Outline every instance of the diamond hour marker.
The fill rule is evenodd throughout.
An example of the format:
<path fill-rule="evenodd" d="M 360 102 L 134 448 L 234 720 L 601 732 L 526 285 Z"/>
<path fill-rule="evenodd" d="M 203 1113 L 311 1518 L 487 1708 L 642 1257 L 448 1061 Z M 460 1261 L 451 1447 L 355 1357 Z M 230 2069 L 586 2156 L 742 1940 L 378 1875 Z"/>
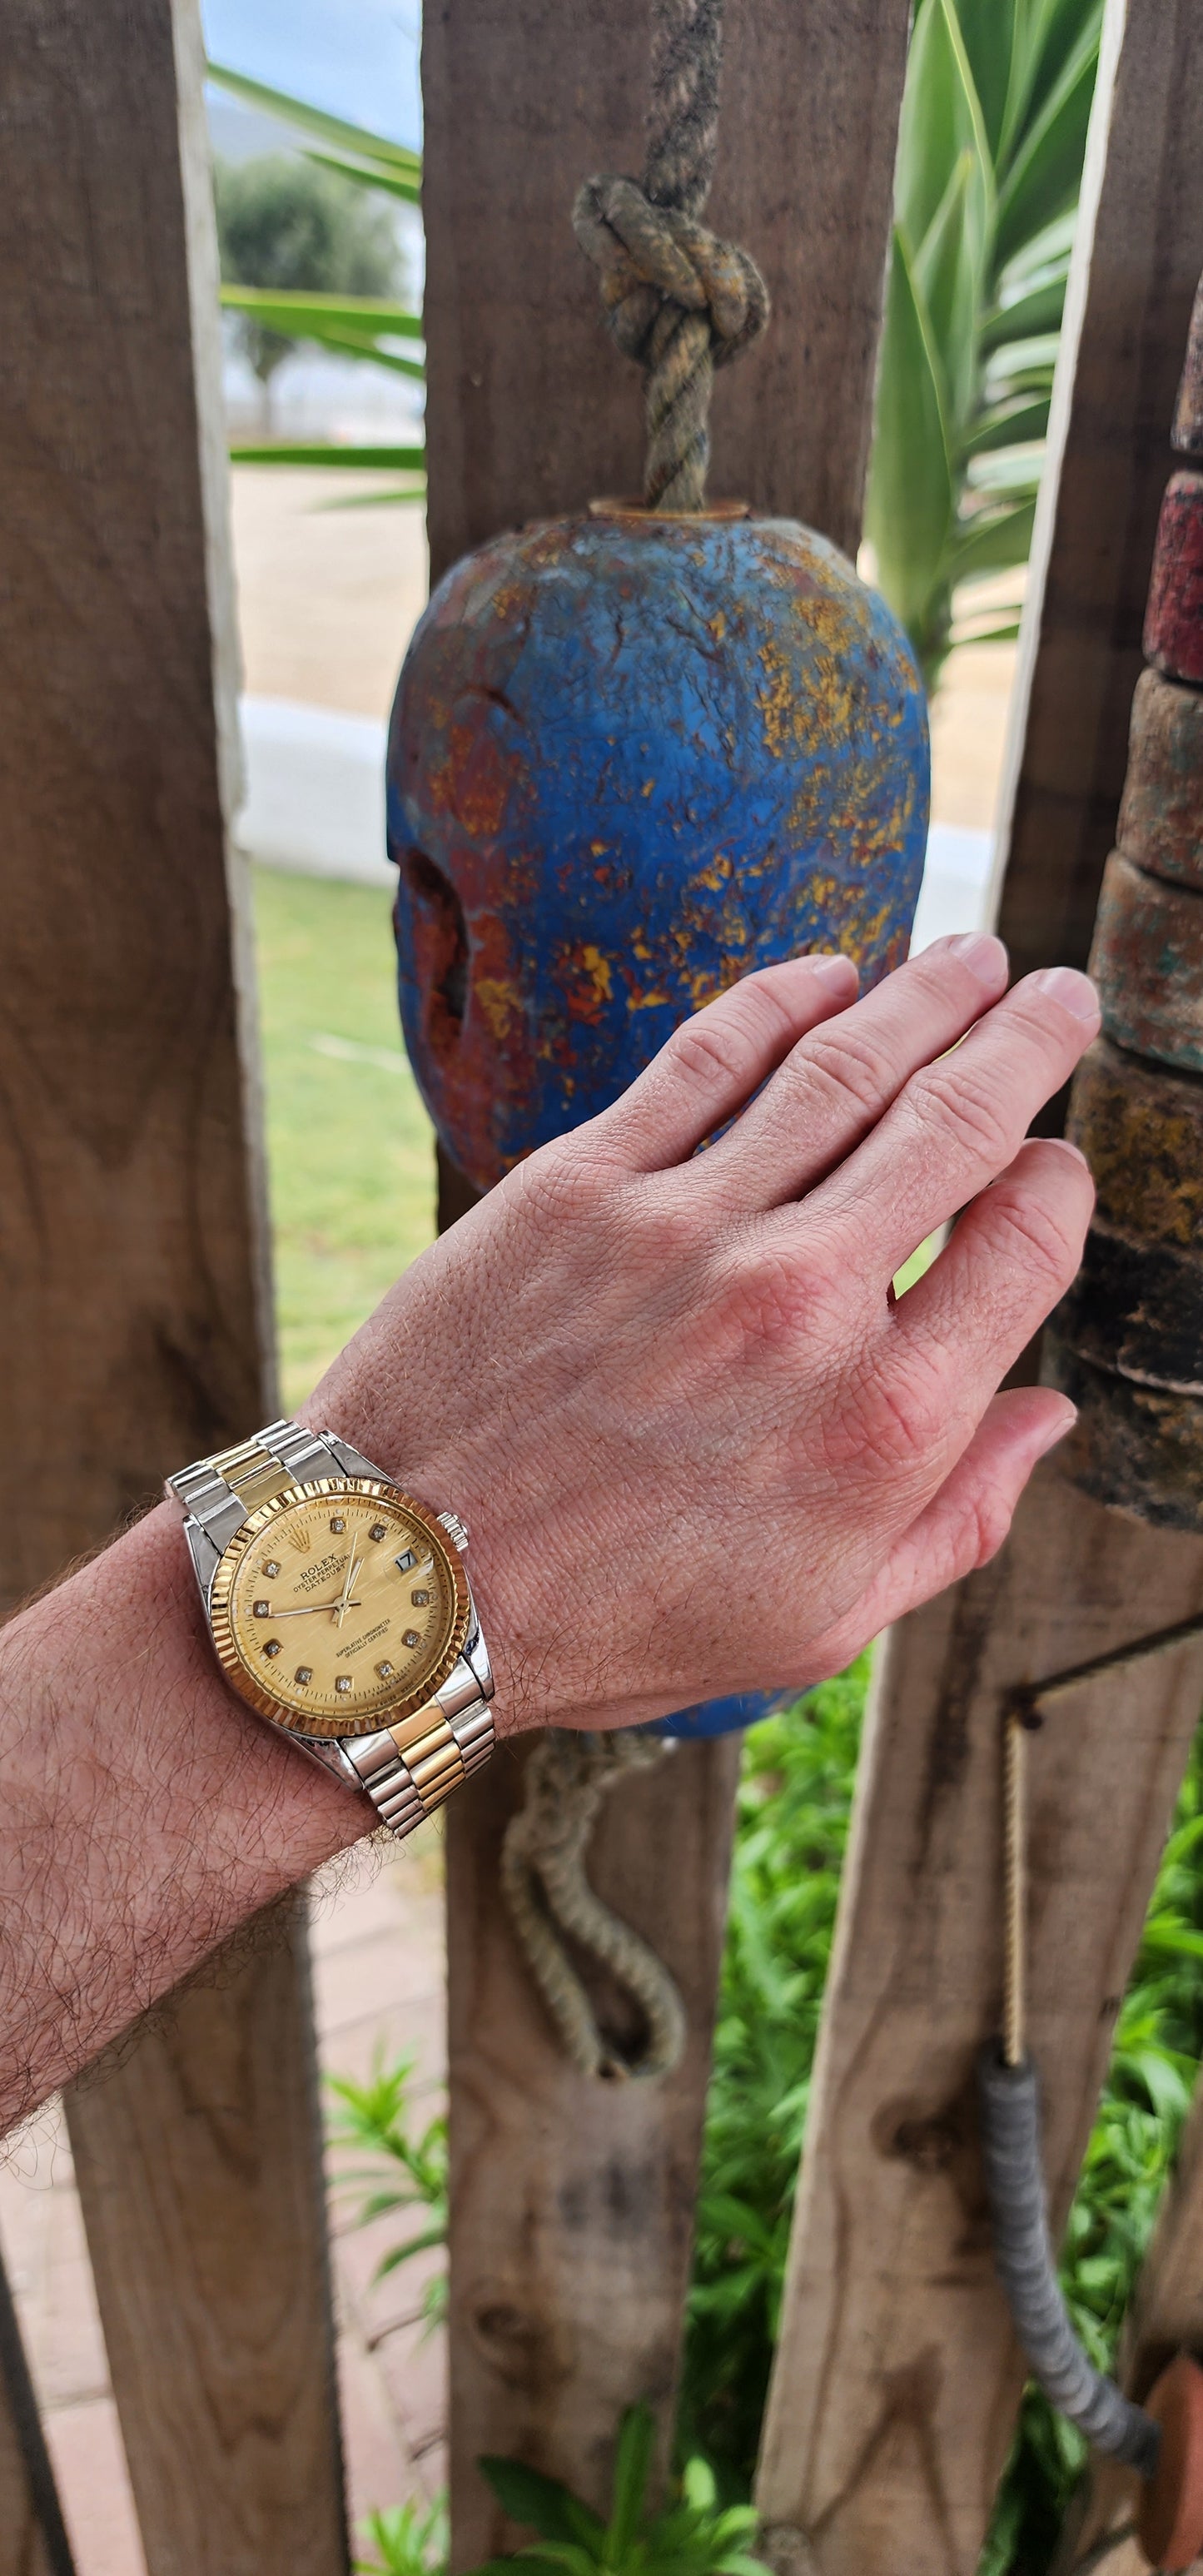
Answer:
<path fill-rule="evenodd" d="M 403 1642 L 407 1649 L 413 1649 L 419 1646 L 421 1640 L 418 1632 L 411 1629 L 406 1631 L 403 1638 Z"/>
<path fill-rule="evenodd" d="M 278 1562 L 272 1561 L 265 1564 L 263 1570 L 266 1578 L 271 1579 L 279 1576 L 280 1566 Z"/>
<path fill-rule="evenodd" d="M 371 1526 L 370 1535 L 373 1542 L 378 1543 L 384 1540 L 387 1534 L 387 1529 L 385 1523 L 379 1522 Z"/>
<path fill-rule="evenodd" d="M 258 1619 L 270 1617 L 270 1605 L 266 1599 L 255 1599 L 253 1606 L 253 1615 Z"/>
<path fill-rule="evenodd" d="M 333 1516 L 330 1521 L 329 1526 L 332 1533 L 341 1535 L 345 1530 L 346 1524 L 344 1518 L 340 1516 Z"/>
<path fill-rule="evenodd" d="M 342 1675 L 336 1678 L 335 1688 L 338 1694 L 348 1694 L 352 1688 L 352 1681 L 350 1676 Z"/>
<path fill-rule="evenodd" d="M 274 1658 L 282 1651 L 280 1640 L 270 1639 L 265 1644 L 263 1651 L 268 1658 Z"/>
<path fill-rule="evenodd" d="M 312 1668 L 302 1665 L 296 1669 L 294 1678 L 297 1684 L 304 1686 L 312 1681 Z"/>
<path fill-rule="evenodd" d="M 376 1666 L 376 1673 L 383 1678 L 387 1678 L 392 1675 L 394 1668 L 390 1660 L 382 1660 Z"/>
<path fill-rule="evenodd" d="M 418 1608 L 428 1606 L 431 1598 L 430 1591 L 423 1589 L 416 1589 L 411 1594 L 411 1603 L 413 1607 Z"/>

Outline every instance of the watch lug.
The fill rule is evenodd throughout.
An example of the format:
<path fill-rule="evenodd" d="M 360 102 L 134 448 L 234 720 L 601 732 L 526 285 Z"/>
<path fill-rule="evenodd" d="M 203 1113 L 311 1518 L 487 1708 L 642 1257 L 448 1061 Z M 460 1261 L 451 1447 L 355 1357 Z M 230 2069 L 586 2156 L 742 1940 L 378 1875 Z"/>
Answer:
<path fill-rule="evenodd" d="M 466 1642 L 463 1652 L 464 1659 L 474 1674 L 483 1696 L 488 1699 L 494 1695 L 495 1683 L 488 1650 L 478 1624 L 474 1619 L 473 1629 Z"/>
<path fill-rule="evenodd" d="M 384 1472 L 377 1464 L 369 1460 L 336 1435 L 327 1430 L 321 1436 L 338 1464 L 347 1475 L 353 1478 L 365 1478 L 373 1481 L 382 1479 Z"/>
<path fill-rule="evenodd" d="M 337 1739 L 322 1739 L 306 1737 L 291 1729 L 277 1726 L 276 1731 L 325 1771 L 336 1778 L 342 1785 L 361 1790 L 363 1784 L 341 1741 Z"/>
<path fill-rule="evenodd" d="M 190 1514 L 184 1521 L 184 1533 L 200 1590 L 207 1609 L 213 1580 L 222 1552 L 214 1540 Z"/>

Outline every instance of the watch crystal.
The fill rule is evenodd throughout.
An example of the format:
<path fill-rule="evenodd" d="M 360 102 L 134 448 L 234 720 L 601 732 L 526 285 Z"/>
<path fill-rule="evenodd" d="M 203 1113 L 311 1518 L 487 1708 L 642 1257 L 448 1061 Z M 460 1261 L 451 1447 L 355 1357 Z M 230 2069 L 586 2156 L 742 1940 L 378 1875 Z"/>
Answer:
<path fill-rule="evenodd" d="M 213 1583 L 214 1636 L 231 1677 L 273 1715 L 311 1735 L 364 1734 L 421 1705 L 450 1670 L 466 1633 L 469 1604 L 465 1578 L 439 1525 L 425 1509 L 365 1482 L 335 1487 L 336 1510 L 319 1489 L 287 1494 L 260 1507 L 229 1548 Z M 296 1665 L 277 1671 L 286 1645 L 299 1653 Z M 276 1666 L 268 1683 L 264 1659 Z"/>

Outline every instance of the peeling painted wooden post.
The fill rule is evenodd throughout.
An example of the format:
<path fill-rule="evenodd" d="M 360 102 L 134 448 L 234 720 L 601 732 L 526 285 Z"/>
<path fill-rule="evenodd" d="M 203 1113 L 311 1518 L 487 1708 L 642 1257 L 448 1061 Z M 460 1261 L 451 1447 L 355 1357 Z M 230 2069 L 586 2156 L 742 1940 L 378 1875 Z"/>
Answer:
<path fill-rule="evenodd" d="M 724 1907 L 737 1744 L 691 1744 L 617 1792 L 592 1860 L 598 1890 L 655 1945 L 683 1987 L 691 2025 L 685 2063 L 660 2086 L 591 2087 L 561 2059 L 513 1944 L 496 1885 L 499 1839 L 520 1794 L 521 1756 L 503 1754 L 447 1813 L 452 2132 L 451 2395 L 453 2565 L 470 2565 L 512 2536 L 474 2468 L 480 2452 L 519 2454 L 603 2501 L 620 2407 L 641 2394 L 655 2403 L 665 2455 L 677 2376 L 697 2159 Z M 424 20 L 431 576 L 499 531 L 637 488 L 641 431 L 639 379 L 614 357 L 569 220 L 575 192 L 590 171 L 639 167 L 648 57 L 647 0 L 616 0 L 605 11 L 534 0 L 436 0 Z M 908 19 L 903 0 L 729 0 L 718 165 L 708 220 L 751 247 L 767 273 L 776 313 L 772 334 L 715 392 L 713 490 L 806 521 L 852 551 L 858 537 Z M 466 1185 L 441 1158 L 440 1221 L 461 1211 Z"/>
<path fill-rule="evenodd" d="M 1001 2006 L 1001 1720 L 1006 1691 L 1193 1615 L 1203 1606 L 1203 1542 L 1195 1529 L 1155 1527 L 1108 1508 L 1073 1483 L 1082 1441 L 1037 1470 L 1001 1557 L 893 1631 L 876 1674 L 811 2097 L 784 2313 L 756 2488 L 775 2564 L 811 2576 L 894 2576 L 900 2568 L 973 2576 L 1025 2374 L 993 2271 L 976 2136 L 974 2059 Z M 1140 664 L 1140 630 L 1169 455 L 1165 439 L 1203 246 L 1203 16 L 1189 0 L 1110 0 L 1020 655 L 1001 916 L 1016 971 L 1087 957 L 1100 879 L 1116 834 L 1127 716 Z M 1030 1761 L 1030 2045 L 1044 2082 L 1046 2175 L 1054 2230 L 1064 2224 L 1173 1802 L 1198 1718 L 1203 1652 L 1197 1643 L 1081 1688 L 1035 1739 Z"/>

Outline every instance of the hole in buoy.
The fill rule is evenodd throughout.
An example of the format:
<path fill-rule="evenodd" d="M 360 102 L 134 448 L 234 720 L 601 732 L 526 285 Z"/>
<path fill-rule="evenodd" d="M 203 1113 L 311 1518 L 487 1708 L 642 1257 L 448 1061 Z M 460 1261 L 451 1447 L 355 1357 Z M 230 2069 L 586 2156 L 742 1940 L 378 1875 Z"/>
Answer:
<path fill-rule="evenodd" d="M 459 1043 L 467 1005 L 469 952 L 466 920 L 456 891 L 441 870 L 420 850 L 410 849 L 402 862 L 413 905 L 413 942 L 416 977 L 424 998 L 427 1042 L 435 1054 L 446 1053 Z"/>

